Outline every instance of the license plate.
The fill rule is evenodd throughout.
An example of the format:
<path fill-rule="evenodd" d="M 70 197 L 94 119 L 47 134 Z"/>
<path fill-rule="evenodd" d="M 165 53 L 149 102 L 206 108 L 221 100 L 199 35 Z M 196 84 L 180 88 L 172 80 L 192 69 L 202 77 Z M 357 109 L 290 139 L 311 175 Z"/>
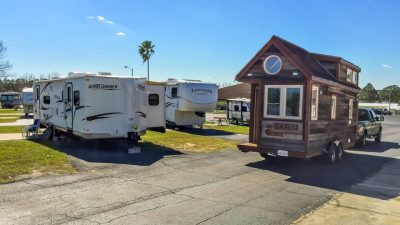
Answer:
<path fill-rule="evenodd" d="M 277 153 L 278 156 L 281 156 L 288 157 L 288 151 L 280 150 L 278 150 Z"/>

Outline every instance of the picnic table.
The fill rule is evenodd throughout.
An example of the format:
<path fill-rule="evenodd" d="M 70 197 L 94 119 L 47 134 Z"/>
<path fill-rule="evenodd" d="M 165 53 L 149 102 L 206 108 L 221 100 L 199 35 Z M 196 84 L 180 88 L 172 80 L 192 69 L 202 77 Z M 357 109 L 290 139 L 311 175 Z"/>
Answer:
<path fill-rule="evenodd" d="M 223 126 L 223 123 L 225 123 L 225 125 L 228 125 L 228 121 L 227 121 L 226 117 L 215 117 L 214 116 L 213 121 L 215 124 L 217 121 L 218 125 L 219 126 Z"/>

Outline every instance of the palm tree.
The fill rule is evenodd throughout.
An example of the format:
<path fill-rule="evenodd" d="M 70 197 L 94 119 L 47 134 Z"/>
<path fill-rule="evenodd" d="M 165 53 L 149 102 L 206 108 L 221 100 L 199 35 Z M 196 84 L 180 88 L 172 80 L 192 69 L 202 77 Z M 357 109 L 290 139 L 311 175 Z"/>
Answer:
<path fill-rule="evenodd" d="M 143 41 L 139 47 L 138 45 L 138 51 L 143 60 L 143 63 L 147 62 L 148 82 L 149 80 L 149 62 L 150 58 L 154 52 L 154 46 L 151 41 L 147 40 L 145 41 Z"/>

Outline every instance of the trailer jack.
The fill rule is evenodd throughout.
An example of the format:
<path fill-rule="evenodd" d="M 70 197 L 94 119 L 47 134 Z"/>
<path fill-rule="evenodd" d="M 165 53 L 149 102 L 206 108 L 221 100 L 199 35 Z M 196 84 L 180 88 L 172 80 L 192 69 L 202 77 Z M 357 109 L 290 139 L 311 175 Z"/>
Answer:
<path fill-rule="evenodd" d="M 141 148 L 140 148 L 138 140 L 139 140 L 140 136 L 137 135 L 137 133 L 133 133 L 128 139 L 128 154 L 136 154 L 141 152 Z"/>

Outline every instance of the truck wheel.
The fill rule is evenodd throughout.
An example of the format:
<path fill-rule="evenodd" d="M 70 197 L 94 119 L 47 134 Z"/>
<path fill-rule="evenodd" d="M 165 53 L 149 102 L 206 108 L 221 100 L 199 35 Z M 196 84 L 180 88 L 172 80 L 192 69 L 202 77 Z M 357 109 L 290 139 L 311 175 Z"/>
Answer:
<path fill-rule="evenodd" d="M 337 154 L 336 156 L 337 149 L 336 144 L 332 143 L 329 146 L 328 153 L 326 155 L 326 162 L 329 164 L 333 164 L 337 159 Z"/>
<path fill-rule="evenodd" d="M 375 142 L 381 142 L 382 134 L 382 129 L 380 129 L 379 133 L 375 138 Z"/>
<path fill-rule="evenodd" d="M 342 143 L 339 143 L 339 145 L 336 149 L 336 159 L 337 161 L 341 161 L 343 157 L 344 153 L 343 147 Z"/>
<path fill-rule="evenodd" d="M 366 141 L 367 135 L 365 131 L 362 136 L 360 138 L 359 143 L 358 143 L 360 147 L 365 147 L 366 145 Z"/>
<path fill-rule="evenodd" d="M 235 117 L 232 121 L 232 122 L 234 125 L 238 125 L 239 122 L 238 121 Z"/>

